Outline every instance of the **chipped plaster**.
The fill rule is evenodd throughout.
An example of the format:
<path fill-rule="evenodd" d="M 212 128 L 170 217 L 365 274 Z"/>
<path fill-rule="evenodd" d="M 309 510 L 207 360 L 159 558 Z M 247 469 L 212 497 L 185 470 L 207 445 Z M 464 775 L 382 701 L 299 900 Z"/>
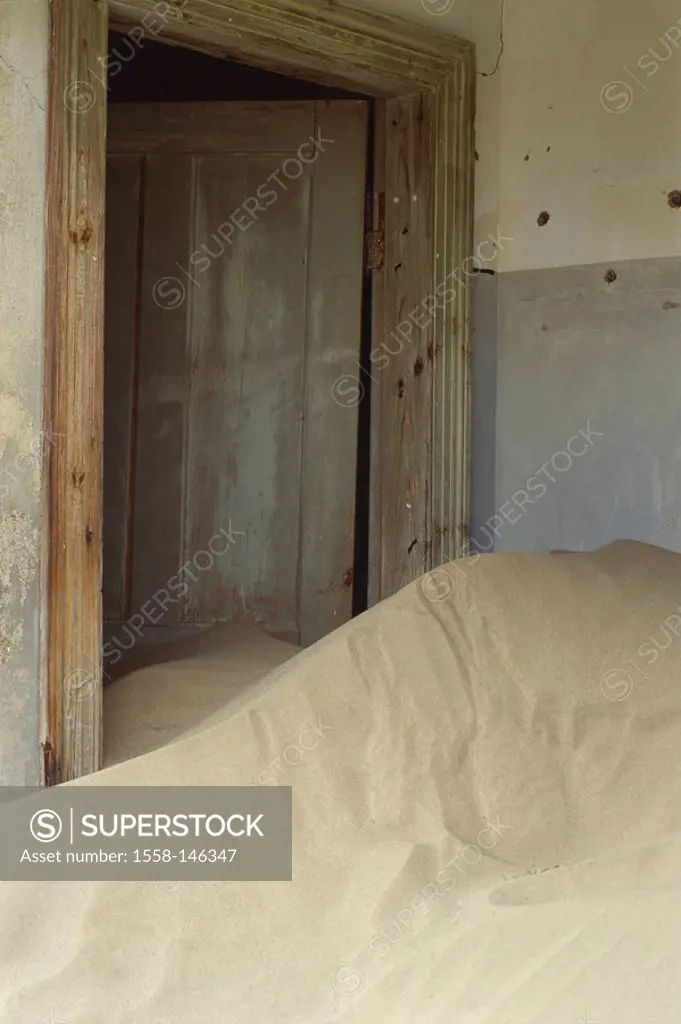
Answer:
<path fill-rule="evenodd" d="M 38 661 L 40 644 L 39 631 L 42 375 L 44 263 L 44 226 L 48 25 L 48 0 L 37 0 L 29 4 L 0 4 L 0 265 L 3 271 L 0 292 L 0 333 L 3 349 L 0 364 L 0 785 L 36 784 L 39 779 Z"/>

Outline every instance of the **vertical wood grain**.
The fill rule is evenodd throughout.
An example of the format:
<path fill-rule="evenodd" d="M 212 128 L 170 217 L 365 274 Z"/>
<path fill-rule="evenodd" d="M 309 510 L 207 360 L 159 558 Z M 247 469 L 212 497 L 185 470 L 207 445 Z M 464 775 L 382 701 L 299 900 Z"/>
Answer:
<path fill-rule="evenodd" d="M 190 395 L 188 425 L 185 562 L 208 550 L 212 536 L 218 554 L 211 563 L 201 554 L 202 568 L 192 570 L 197 577 L 185 601 L 188 621 L 210 621 L 250 615 L 281 631 L 297 632 L 297 563 L 300 507 L 301 427 L 304 372 L 306 254 L 309 210 L 309 172 L 278 191 L 278 197 L 245 232 L 235 231 L 229 243 L 222 243 L 216 231 L 291 153 L 238 156 L 205 156 L 198 162 L 196 237 L 215 254 L 206 270 L 199 274 L 192 310 Z M 291 150 L 313 132 L 312 110 L 306 136 L 292 135 Z M 222 529 L 229 536 L 230 525 L 235 532 L 233 544 L 219 535 Z M 268 135 L 263 132 L 262 149 L 268 150 Z"/>
<path fill-rule="evenodd" d="M 52 443 L 45 444 L 47 486 L 44 535 L 47 649 L 41 690 L 45 733 L 43 744 L 46 782 L 55 783 L 92 772 L 100 768 L 102 732 L 101 669 L 102 463 L 106 122 L 106 93 L 98 58 L 107 52 L 108 3 L 84 3 L 79 0 L 53 0 L 52 5 L 47 202 L 47 255 L 45 389 L 45 433 Z"/>
<path fill-rule="evenodd" d="M 382 539 L 383 517 L 383 484 L 384 460 L 381 380 L 377 365 L 377 355 L 381 355 L 380 342 L 389 332 L 387 310 L 387 301 L 389 290 L 386 269 L 372 271 L 371 296 L 371 337 L 369 374 L 370 378 L 370 468 L 368 582 L 367 595 L 369 608 L 381 600 L 382 592 L 383 551 Z M 373 194 L 372 229 L 385 228 L 387 174 L 386 147 L 387 125 L 389 101 L 381 100 L 375 104 L 374 113 Z"/>
<path fill-rule="evenodd" d="M 366 150 L 368 107 L 363 101 L 316 102 L 317 128 L 323 137 L 334 141 L 314 164 L 308 264 L 307 328 L 301 494 L 299 605 L 300 643 L 306 647 L 350 618 L 352 611 L 354 528 L 359 390 Z"/>
<path fill-rule="evenodd" d="M 433 181 L 432 174 L 433 138 L 430 99 L 424 94 L 387 101 L 385 118 L 386 146 L 385 173 L 386 209 L 386 248 L 380 328 L 372 341 L 372 366 L 374 405 L 380 402 L 380 434 L 374 450 L 374 472 L 380 474 L 381 499 L 380 542 L 381 575 L 380 597 L 387 597 L 424 572 L 429 562 L 431 531 L 433 322 L 429 321 L 423 302 L 433 294 Z"/>
<path fill-rule="evenodd" d="M 446 284 L 446 301 L 437 309 L 434 327 L 434 415 L 432 549 L 429 568 L 464 555 L 467 549 L 470 515 L 471 403 L 471 359 L 472 329 L 471 325 L 473 246 L 474 95 L 475 67 L 456 67 L 435 94 L 437 189 L 435 195 L 435 286 Z"/>
<path fill-rule="evenodd" d="M 103 614 L 106 621 L 124 621 L 127 607 L 131 487 L 131 465 L 134 452 L 133 429 L 137 321 L 138 255 L 141 214 L 140 208 L 142 163 L 138 156 L 109 156 L 107 167 L 107 205 L 104 400 L 104 467 Z"/>

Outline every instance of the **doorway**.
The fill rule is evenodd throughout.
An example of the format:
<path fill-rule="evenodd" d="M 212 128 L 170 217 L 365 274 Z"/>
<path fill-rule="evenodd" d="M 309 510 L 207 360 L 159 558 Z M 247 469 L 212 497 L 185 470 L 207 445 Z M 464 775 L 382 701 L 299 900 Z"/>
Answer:
<path fill-rule="evenodd" d="M 367 502 L 356 500 L 359 451 L 364 466 L 370 445 L 366 428 L 359 435 L 359 404 L 335 401 L 334 380 L 357 371 L 361 351 L 365 193 L 370 98 L 153 42 L 138 52 L 124 35 L 110 34 L 109 55 L 122 69 L 109 79 L 104 414 L 103 655 L 104 679 L 135 650 L 223 621 L 250 617 L 283 638 L 306 647 L 345 621 L 367 598 L 355 589 L 356 538 L 366 536 L 367 524 L 356 530 L 357 509 L 368 518 Z"/>
<path fill-rule="evenodd" d="M 53 0 L 51 18 L 47 200 L 44 430 L 60 442 L 47 450 L 44 474 L 43 595 L 41 606 L 41 742 L 46 782 L 64 781 L 95 770 L 101 765 L 102 701 L 103 374 L 104 369 L 105 187 L 107 152 L 107 76 L 115 73 L 108 52 L 108 28 L 121 30 L 138 52 L 154 40 L 373 98 L 375 126 L 371 155 L 374 176 L 370 216 L 371 286 L 371 342 L 350 375 L 333 376 L 340 399 L 354 408 L 369 376 L 372 389 L 370 436 L 368 603 L 385 598 L 425 571 L 466 549 L 469 495 L 469 340 L 470 296 L 465 265 L 472 251 L 475 61 L 471 43 L 389 17 L 317 0 L 171 0 L 101 0 L 98 4 Z"/>

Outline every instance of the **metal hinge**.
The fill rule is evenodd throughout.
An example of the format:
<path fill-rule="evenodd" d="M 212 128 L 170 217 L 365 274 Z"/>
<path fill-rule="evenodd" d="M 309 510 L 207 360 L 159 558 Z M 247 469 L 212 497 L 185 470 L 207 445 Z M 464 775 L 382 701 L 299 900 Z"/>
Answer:
<path fill-rule="evenodd" d="M 365 235 L 365 269 L 371 271 L 382 269 L 385 263 L 385 194 L 381 193 L 375 196 L 375 204 L 371 195 L 367 195 L 367 229 Z"/>
<path fill-rule="evenodd" d="M 385 233 L 383 229 L 367 231 L 365 244 L 366 246 L 366 254 L 365 261 L 366 269 L 371 271 L 383 269 L 385 260 Z"/>

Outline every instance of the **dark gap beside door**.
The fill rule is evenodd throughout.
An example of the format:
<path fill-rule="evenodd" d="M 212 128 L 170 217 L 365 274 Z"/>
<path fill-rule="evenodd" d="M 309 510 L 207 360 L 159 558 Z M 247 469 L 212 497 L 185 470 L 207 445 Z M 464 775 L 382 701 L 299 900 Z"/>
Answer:
<path fill-rule="evenodd" d="M 352 613 L 354 617 L 367 610 L 368 604 L 370 499 L 371 405 L 371 392 L 370 355 L 372 347 L 372 271 L 367 269 L 365 252 L 362 301 L 362 319 L 359 362 L 360 400 L 358 411 L 358 424 L 355 523 L 355 545 Z M 375 108 L 372 102 L 370 108 L 368 132 L 365 194 L 367 198 L 365 206 L 365 233 L 371 229 L 374 183 L 374 128 Z"/>

